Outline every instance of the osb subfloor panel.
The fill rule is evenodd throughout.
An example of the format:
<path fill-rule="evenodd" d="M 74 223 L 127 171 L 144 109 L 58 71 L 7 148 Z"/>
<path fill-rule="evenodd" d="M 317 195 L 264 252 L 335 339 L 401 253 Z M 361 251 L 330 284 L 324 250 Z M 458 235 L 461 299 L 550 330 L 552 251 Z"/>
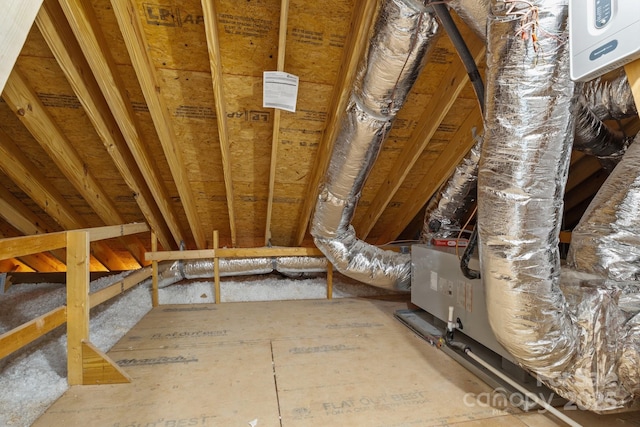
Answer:
<path fill-rule="evenodd" d="M 430 346 L 393 318 L 394 310 L 406 307 L 406 303 L 389 300 L 365 299 L 232 303 L 217 305 L 174 305 L 155 308 L 108 353 L 134 379 L 131 384 L 72 387 L 33 425 L 40 426 L 176 427 L 197 426 L 352 426 L 385 427 L 446 425 L 469 426 L 552 426 L 559 422 L 549 415 L 536 413 L 524 414 L 513 408 L 488 406 L 491 389 L 436 348 Z M 639 414 L 599 416 L 574 410 L 571 415 L 586 425 L 640 425 Z"/>

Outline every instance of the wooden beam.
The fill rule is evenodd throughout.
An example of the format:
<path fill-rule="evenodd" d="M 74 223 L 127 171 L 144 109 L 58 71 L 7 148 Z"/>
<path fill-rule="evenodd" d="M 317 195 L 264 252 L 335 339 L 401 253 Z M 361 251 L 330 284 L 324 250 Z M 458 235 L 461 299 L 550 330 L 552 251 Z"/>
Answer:
<path fill-rule="evenodd" d="M 215 256 L 214 261 L 214 287 L 215 303 L 218 304 L 221 302 L 221 296 L 220 277 L 219 258 Z M 219 237 L 218 230 L 214 230 L 213 235 L 213 247 L 214 251 L 218 250 L 219 246 Z"/>
<path fill-rule="evenodd" d="M 634 101 L 636 105 L 637 111 L 640 111 L 640 60 L 637 60 L 625 66 L 625 71 L 634 97 Z"/>
<path fill-rule="evenodd" d="M 134 157 L 176 243 L 180 244 L 184 239 L 178 220 L 154 162 L 148 152 L 137 120 L 126 91 L 117 71 L 116 66 L 103 35 L 99 30 L 100 26 L 90 4 L 81 0 L 60 0 L 60 4 L 78 42 L 126 142 Z"/>
<path fill-rule="evenodd" d="M 152 307 L 157 307 L 159 304 L 158 281 L 158 261 L 152 261 Z M 155 232 L 151 232 L 151 248 L 152 252 L 156 252 L 158 249 L 158 241 Z"/>
<path fill-rule="evenodd" d="M 365 239 L 376 223 L 404 181 L 453 105 L 458 96 L 469 81 L 468 73 L 459 61 L 455 61 L 450 66 L 439 84 L 439 92 L 434 94 L 418 121 L 418 125 L 404 146 L 386 178 L 377 192 L 366 213 L 354 226 L 359 237 Z M 485 55 L 485 42 L 474 36 L 469 46 L 470 50 L 476 61 L 480 61 Z"/>
<path fill-rule="evenodd" d="M 404 203 L 400 217 L 394 219 L 378 238 L 376 243 L 381 245 L 393 240 L 399 235 L 419 212 L 438 189 L 450 176 L 456 167 L 476 141 L 472 137 L 472 128 L 480 129 L 482 125 L 482 118 L 479 108 L 474 108 L 467 117 L 451 140 L 449 145 L 432 165 L 417 187 L 410 200 Z"/>
<path fill-rule="evenodd" d="M 89 297 L 89 270 L 88 266 L 89 250 L 89 232 L 73 231 L 65 234 L 68 255 L 67 266 L 67 282 L 66 286 L 67 292 L 67 355 L 68 381 L 69 385 L 83 385 L 83 354 L 82 343 L 89 340 L 89 314 L 90 310 Z"/>
<path fill-rule="evenodd" d="M 299 256 L 325 256 L 319 249 L 315 248 L 293 247 L 289 248 L 283 247 L 263 247 L 259 248 L 229 248 L 198 250 L 175 251 L 147 252 L 146 259 L 153 261 L 181 260 L 196 259 L 212 259 L 216 257 L 223 258 L 245 258 Z"/>
<path fill-rule="evenodd" d="M 0 185 L 0 216 L 15 228 L 25 235 L 42 234 L 50 232 L 41 226 L 41 220 L 17 198 L 8 190 Z"/>
<path fill-rule="evenodd" d="M 27 265 L 34 270 L 38 272 L 62 272 L 66 271 L 66 267 L 64 263 L 54 257 L 47 252 L 37 253 L 28 255 L 24 255 L 19 258 L 21 262 Z M 0 232 L 0 241 L 9 237 Z M 10 237 L 16 237 L 15 235 Z"/>
<path fill-rule="evenodd" d="M 27 1 L 6 1 L 2 3 L 2 14 L 0 14 L 0 93 L 1 93 L 19 55 L 29 33 L 37 13 L 42 3 L 42 0 L 31 0 Z"/>
<path fill-rule="evenodd" d="M 6 85 L 3 98 L 36 140 L 74 187 L 82 196 L 105 224 L 112 225 L 122 224 L 126 222 L 120 214 L 112 201 L 99 182 L 87 168 L 80 156 L 58 125 L 49 114 L 37 95 L 18 70 L 14 69 Z M 140 258 L 140 249 L 141 243 L 135 238 L 122 239 L 127 248 L 136 259 Z"/>
<path fill-rule="evenodd" d="M 49 251 L 65 247 L 66 243 L 66 238 L 64 233 L 52 233 L 44 235 L 24 236 L 2 239 L 0 247 L 0 259 L 5 259 Z"/>
<path fill-rule="evenodd" d="M 6 133 L 0 129 L 0 169 L 52 218 L 65 229 L 81 229 L 87 226 L 83 219 L 49 181 L 44 175 L 26 156 L 16 145 Z M 92 246 L 95 257 L 111 270 L 128 270 L 128 265 L 124 264 L 116 254 L 107 246 L 101 243 L 97 243 Z"/>
<path fill-rule="evenodd" d="M 66 322 L 66 307 L 62 306 L 52 310 L 47 313 L 40 316 L 0 335 L 0 360 L 49 332 L 62 325 Z"/>
<path fill-rule="evenodd" d="M 602 167 L 598 159 L 593 156 L 587 156 L 583 156 L 577 161 L 571 164 L 570 171 L 565 188 L 565 195 L 578 186 L 602 169 Z"/>
<path fill-rule="evenodd" d="M 201 249 L 206 247 L 206 239 L 202 224 L 198 216 L 198 212 L 186 167 L 173 126 L 173 121 L 163 96 L 160 92 L 161 83 L 149 52 L 147 48 L 148 44 L 136 10 L 137 3 L 130 0 L 111 0 L 111 4 L 140 85 L 168 164 L 197 247 Z"/>
<path fill-rule="evenodd" d="M 201 0 L 204 18 L 205 27 L 212 81 L 215 102 L 217 125 L 222 162 L 231 237 L 231 242 L 232 246 L 236 246 L 237 242 L 237 234 L 235 221 L 234 192 L 231 165 L 229 133 L 228 131 L 226 107 L 225 95 L 222 80 L 221 56 L 219 45 L 219 35 L 217 21 L 217 16 L 214 0 Z"/>
<path fill-rule="evenodd" d="M 310 217 L 317 200 L 319 186 L 328 165 L 336 137 L 340 129 L 340 122 L 342 114 L 346 109 L 357 70 L 358 63 L 370 40 L 370 28 L 379 2 L 368 0 L 360 0 L 355 2 L 354 9 L 354 15 L 343 55 L 342 64 L 336 83 L 327 117 L 326 127 L 319 145 L 313 169 L 308 183 L 295 237 L 294 245 L 300 246 L 307 232 Z"/>
<path fill-rule="evenodd" d="M 274 114 L 272 145 L 269 180 L 269 192 L 267 202 L 267 207 L 265 233 L 265 245 L 269 244 L 271 240 L 271 219 L 272 215 L 275 186 L 275 180 L 278 148 L 280 139 L 280 132 L 281 110 L 276 108 Z M 284 72 L 287 33 L 288 25 L 289 0 L 281 0 L 281 4 L 279 30 L 278 55 L 277 60 L 277 71 Z"/>
<path fill-rule="evenodd" d="M 165 249 L 171 249 L 171 234 L 135 161 L 102 94 L 98 85 L 57 0 L 45 0 L 36 20 L 37 25 L 93 125 L 123 179 L 134 194 L 137 203 L 144 217 L 154 230 L 157 230 L 159 240 Z"/>
<path fill-rule="evenodd" d="M 151 276 L 152 272 L 152 267 L 145 267 L 135 271 L 121 280 L 118 281 L 104 288 L 89 295 L 90 307 L 91 309 L 125 292 Z"/>

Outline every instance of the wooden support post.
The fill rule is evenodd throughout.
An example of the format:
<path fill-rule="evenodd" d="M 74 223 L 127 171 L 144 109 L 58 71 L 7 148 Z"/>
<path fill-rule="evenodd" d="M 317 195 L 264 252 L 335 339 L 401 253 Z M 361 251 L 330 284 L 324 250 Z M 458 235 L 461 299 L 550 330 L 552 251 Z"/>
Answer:
<path fill-rule="evenodd" d="M 331 300 L 333 296 L 333 265 L 329 262 L 327 262 L 327 299 Z"/>
<path fill-rule="evenodd" d="M 90 309 L 89 284 L 90 236 L 88 231 L 69 231 L 67 235 L 67 336 L 68 366 L 68 385 L 107 384 L 130 382 L 130 378 L 110 359 L 89 342 L 89 321 Z"/>
<path fill-rule="evenodd" d="M 152 263 L 152 307 L 156 307 L 159 305 L 158 284 L 158 261 L 154 260 Z M 151 234 L 151 238 L 152 252 L 156 252 L 158 248 L 158 244 L 156 232 L 152 231 Z"/>
<path fill-rule="evenodd" d="M 220 286 L 219 263 L 219 258 L 216 254 L 214 257 L 214 287 L 215 303 L 218 304 L 221 302 L 220 291 Z M 215 252 L 219 247 L 219 237 L 218 230 L 214 230 L 213 235 L 213 248 Z"/>
<path fill-rule="evenodd" d="M 68 379 L 69 385 L 78 385 L 83 384 L 83 371 L 82 342 L 89 340 L 89 312 L 90 308 L 89 299 L 89 233 L 85 231 L 69 231 L 67 235 L 67 335 Z"/>

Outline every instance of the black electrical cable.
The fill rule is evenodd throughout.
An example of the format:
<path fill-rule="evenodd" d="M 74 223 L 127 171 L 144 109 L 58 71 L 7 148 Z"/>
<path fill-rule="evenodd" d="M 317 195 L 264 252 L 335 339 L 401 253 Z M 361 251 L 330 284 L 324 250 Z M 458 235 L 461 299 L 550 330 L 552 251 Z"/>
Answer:
<path fill-rule="evenodd" d="M 467 72 L 477 97 L 481 111 L 484 116 L 485 106 L 485 93 L 484 84 L 474 59 L 456 25 L 452 18 L 448 8 L 444 3 L 432 3 L 431 5 L 442 24 L 444 29 L 451 40 Z"/>
<path fill-rule="evenodd" d="M 451 16 L 447 7 L 444 3 L 433 3 L 431 5 L 453 44 L 467 72 L 477 97 L 481 112 L 484 116 L 485 108 L 485 93 L 484 84 L 474 59 L 456 25 Z M 480 278 L 480 272 L 469 268 L 468 264 L 477 243 L 477 224 L 473 230 L 460 262 L 460 267 L 464 276 L 470 279 L 476 279 Z"/>

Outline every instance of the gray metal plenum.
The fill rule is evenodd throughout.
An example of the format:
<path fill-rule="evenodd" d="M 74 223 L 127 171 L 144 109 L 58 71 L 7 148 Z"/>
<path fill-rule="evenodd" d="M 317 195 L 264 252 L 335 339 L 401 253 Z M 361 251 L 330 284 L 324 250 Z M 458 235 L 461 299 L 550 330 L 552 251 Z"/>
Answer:
<path fill-rule="evenodd" d="M 391 128 L 394 118 L 406 99 L 407 95 L 424 66 L 429 48 L 438 31 L 438 24 L 430 9 L 425 6 L 426 1 L 410 0 L 386 0 L 380 8 L 372 38 L 366 54 L 359 66 L 355 84 L 348 107 L 342 116 L 341 125 L 312 219 L 311 231 L 316 245 L 342 274 L 375 286 L 407 290 L 410 286 L 410 259 L 408 255 L 383 250 L 357 239 L 351 223 L 356 206 L 366 179 Z"/>

